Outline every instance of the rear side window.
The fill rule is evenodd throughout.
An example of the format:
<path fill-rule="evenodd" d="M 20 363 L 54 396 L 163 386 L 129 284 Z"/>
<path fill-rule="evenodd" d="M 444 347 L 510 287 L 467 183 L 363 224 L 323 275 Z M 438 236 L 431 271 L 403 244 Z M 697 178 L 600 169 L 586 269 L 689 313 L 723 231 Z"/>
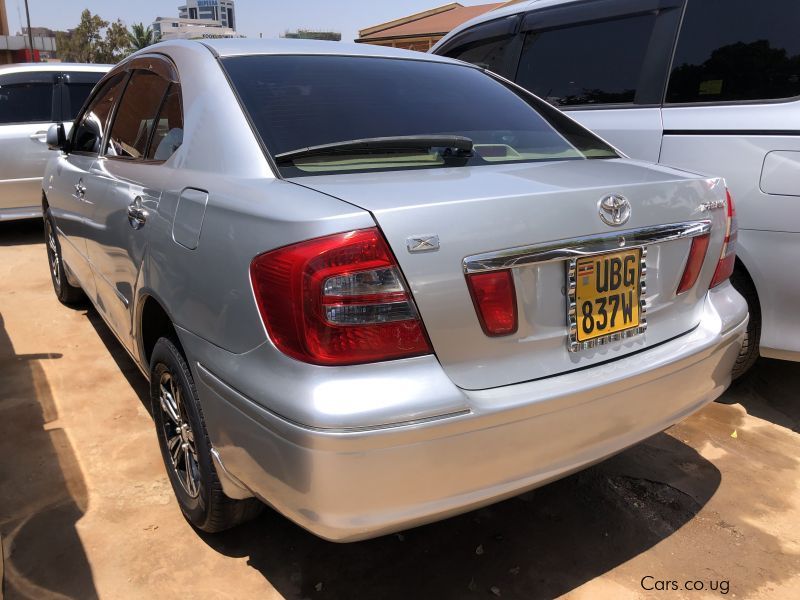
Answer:
<path fill-rule="evenodd" d="M 152 71 L 135 71 L 132 76 L 125 90 L 113 123 L 106 152 L 107 156 L 132 159 L 139 159 L 145 156 L 149 140 L 161 105 L 170 83 Z"/>
<path fill-rule="evenodd" d="M 106 82 L 82 115 L 73 131 L 72 144 L 73 151 L 87 153 L 98 153 L 100 148 L 111 111 L 122 90 L 122 86 L 126 73 L 119 73 Z"/>
<path fill-rule="evenodd" d="M 53 98 L 55 73 L 16 73 L 0 76 L 0 124 L 17 124 L 51 122 L 53 118 Z"/>
<path fill-rule="evenodd" d="M 527 33 L 516 78 L 517 83 L 556 106 L 633 103 L 658 15 L 652 13 L 605 21 L 576 25 Z"/>
<path fill-rule="evenodd" d="M 66 82 L 66 101 L 63 106 L 64 114 L 63 119 L 71 121 L 74 120 L 95 86 L 103 76 L 103 73 L 68 73 L 65 78 Z"/>
<path fill-rule="evenodd" d="M 767 2 L 756 2 L 752 0 L 689 0 L 676 51 L 666 99 L 670 103 L 768 100 L 800 96 L 800 36 L 797 31 L 800 20 L 800 2 L 796 0 L 771 0 Z"/>
<path fill-rule="evenodd" d="M 155 131 L 147 153 L 147 160 L 165 161 L 181 146 L 183 139 L 183 119 L 181 97 L 181 86 L 173 82 L 170 86 L 156 121 Z"/>

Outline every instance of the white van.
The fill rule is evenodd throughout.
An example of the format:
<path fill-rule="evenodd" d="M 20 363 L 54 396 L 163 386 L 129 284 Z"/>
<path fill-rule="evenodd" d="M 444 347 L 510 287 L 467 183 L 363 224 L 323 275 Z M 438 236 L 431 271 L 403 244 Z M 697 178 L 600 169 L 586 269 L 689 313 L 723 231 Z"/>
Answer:
<path fill-rule="evenodd" d="M 51 63 L 25 63 L 0 66 L 0 221 L 42 217 L 42 178 L 47 162 L 52 156 L 46 144 L 46 134 L 51 124 L 58 122 L 71 123 L 95 85 L 110 67 L 109 65 Z"/>
<path fill-rule="evenodd" d="M 740 376 L 760 355 L 800 361 L 800 311 L 794 312 L 794 303 L 800 303 L 800 34 L 800 2 L 796 0 L 537 0 L 513 4 L 485 14 L 453 30 L 430 51 L 482 65 L 524 87 L 558 107 L 634 158 L 725 177 L 735 200 L 739 228 L 734 286 L 748 299 L 751 318 L 748 339 L 733 373 Z"/>

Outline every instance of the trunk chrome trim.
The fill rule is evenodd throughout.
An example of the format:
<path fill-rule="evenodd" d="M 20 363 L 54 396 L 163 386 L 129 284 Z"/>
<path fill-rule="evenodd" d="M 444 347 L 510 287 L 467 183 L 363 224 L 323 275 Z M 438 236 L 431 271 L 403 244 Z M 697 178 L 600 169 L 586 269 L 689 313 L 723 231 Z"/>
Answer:
<path fill-rule="evenodd" d="M 576 238 L 483 253 L 469 256 L 464 259 L 462 265 L 465 274 L 477 273 L 516 268 L 538 263 L 559 261 L 631 247 L 640 247 L 703 235 L 711 232 L 711 220 L 700 220 L 634 229 L 610 233 L 597 234 Z"/>

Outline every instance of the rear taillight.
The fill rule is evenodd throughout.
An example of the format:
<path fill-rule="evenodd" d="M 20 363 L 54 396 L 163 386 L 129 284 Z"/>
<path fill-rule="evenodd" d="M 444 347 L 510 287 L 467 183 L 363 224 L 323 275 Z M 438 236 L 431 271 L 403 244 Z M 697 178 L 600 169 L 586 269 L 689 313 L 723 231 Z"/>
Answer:
<path fill-rule="evenodd" d="M 258 256 L 251 262 L 250 275 L 257 303 L 269 336 L 280 351 L 301 361 L 322 365 L 344 365 L 411 357 L 432 352 L 426 333 L 401 276 L 398 265 L 377 227 L 323 237 L 285 247 Z"/>
<path fill-rule="evenodd" d="M 700 273 L 703 264 L 705 260 L 710 238 L 709 233 L 701 236 L 693 238 L 690 249 L 684 272 L 676 293 L 679 295 L 691 289 L 695 284 Z"/>
<path fill-rule="evenodd" d="M 738 235 L 738 223 L 736 215 L 735 205 L 730 192 L 726 190 L 727 217 L 726 222 L 726 231 L 722 250 L 720 258 L 710 285 L 711 289 L 727 280 L 733 273 L 735 262 L 735 248 Z"/>
<path fill-rule="evenodd" d="M 518 322 L 517 315 L 516 295 L 512 272 L 509 269 L 484 273 L 476 273 L 467 275 L 467 284 L 483 331 L 487 336 L 495 337 L 513 334 L 517 331 Z"/>

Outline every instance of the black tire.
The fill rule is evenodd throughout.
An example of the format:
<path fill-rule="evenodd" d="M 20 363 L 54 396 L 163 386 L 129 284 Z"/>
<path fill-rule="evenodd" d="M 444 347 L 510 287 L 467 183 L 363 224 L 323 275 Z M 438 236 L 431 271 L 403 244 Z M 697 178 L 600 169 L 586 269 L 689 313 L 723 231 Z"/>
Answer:
<path fill-rule="evenodd" d="M 213 533 L 231 528 L 255 517 L 260 513 L 264 505 L 256 499 L 234 500 L 224 494 L 211 457 L 211 447 L 192 375 L 181 352 L 172 340 L 162 337 L 156 342 L 150 363 L 151 382 L 150 387 L 151 407 L 163 460 L 178 503 L 185 517 L 191 525 L 202 531 Z M 166 393 L 170 394 L 174 402 L 166 408 L 161 403 L 170 403 Z M 170 407 L 178 419 L 171 418 L 166 409 Z M 173 460 L 173 450 L 177 456 L 177 460 Z"/>
<path fill-rule="evenodd" d="M 45 242 L 49 268 L 54 291 L 58 299 L 62 304 L 70 306 L 80 305 L 85 302 L 86 297 L 81 287 L 71 285 L 68 280 L 60 244 L 51 212 L 48 207 L 43 214 Z"/>
<path fill-rule="evenodd" d="M 749 313 L 749 322 L 742 347 L 733 368 L 733 380 L 739 379 L 753 366 L 759 357 L 759 344 L 761 332 L 761 318 L 760 305 L 755 287 L 749 276 L 738 263 L 730 279 L 734 288 L 744 297 L 747 302 Z"/>

